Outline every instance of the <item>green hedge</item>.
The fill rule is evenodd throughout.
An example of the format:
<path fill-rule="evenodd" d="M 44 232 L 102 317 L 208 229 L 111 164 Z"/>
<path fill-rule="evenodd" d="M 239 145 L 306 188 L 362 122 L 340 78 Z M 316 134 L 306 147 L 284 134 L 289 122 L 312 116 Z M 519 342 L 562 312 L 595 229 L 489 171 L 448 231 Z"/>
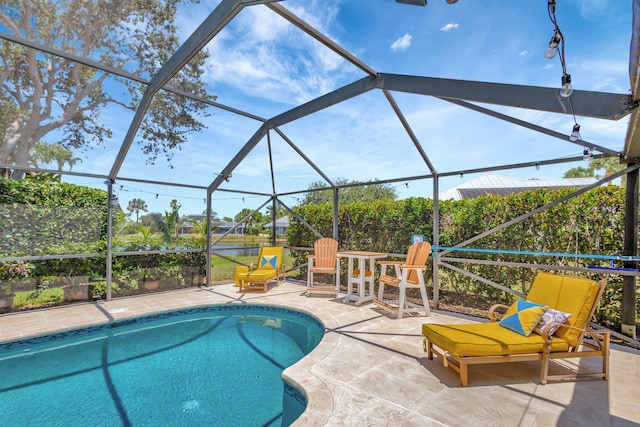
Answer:
<path fill-rule="evenodd" d="M 0 256 L 32 255 L 41 255 L 94 252 L 105 247 L 107 224 L 107 192 L 92 188 L 63 183 L 44 183 L 27 179 L 21 180 L 0 179 Z"/>
<path fill-rule="evenodd" d="M 618 186 L 605 186 L 590 191 L 472 243 L 469 247 L 474 248 L 527 251 L 617 255 L 622 254 L 624 238 L 624 189 Z M 402 200 L 340 205 L 338 216 L 340 249 L 380 251 L 390 253 L 406 253 L 412 233 L 424 234 L 429 242 L 433 240 L 433 200 L 421 198 L 411 198 Z M 573 192 L 570 188 L 550 191 L 543 189 L 506 196 L 488 195 L 472 199 L 440 202 L 440 246 L 452 246 Z M 537 271 L 524 268 L 458 263 L 458 266 L 525 294 Z M 512 295 L 448 269 L 441 269 L 440 284 L 442 289 L 487 296 L 492 301 L 510 302 L 514 299 Z M 454 252 L 451 257 L 570 266 L 609 265 L 606 261 L 560 257 Z M 600 320 L 615 326 L 620 325 L 620 308 L 622 276 L 609 275 L 607 290 L 598 313 Z M 325 204 L 296 207 L 296 212 L 324 236 L 332 236 L 332 205 Z M 287 244 L 293 246 L 310 247 L 317 237 L 293 216 L 287 234 Z M 306 262 L 306 253 L 296 253 L 296 265 Z M 640 301 L 636 301 L 636 313 L 640 313 Z M 597 275 L 590 276 L 599 280 Z"/>

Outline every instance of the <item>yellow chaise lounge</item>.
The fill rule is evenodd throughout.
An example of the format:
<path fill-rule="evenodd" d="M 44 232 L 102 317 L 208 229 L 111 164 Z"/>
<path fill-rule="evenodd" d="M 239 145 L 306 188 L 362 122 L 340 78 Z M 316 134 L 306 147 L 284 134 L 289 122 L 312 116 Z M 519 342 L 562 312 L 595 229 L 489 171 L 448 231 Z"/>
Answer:
<path fill-rule="evenodd" d="M 278 287 L 282 281 L 286 280 L 285 266 L 283 260 L 283 247 L 261 247 L 259 250 L 257 265 L 252 263 L 251 266 L 237 266 L 235 272 L 235 283 L 239 288 L 241 293 L 247 288 L 256 288 L 268 292 L 268 283 L 275 279 Z"/>
<path fill-rule="evenodd" d="M 432 360 L 434 354 L 441 358 L 445 366 L 450 367 L 459 373 L 461 386 L 466 387 L 468 383 L 468 365 L 479 364 L 541 360 L 540 383 L 545 384 L 550 380 L 576 379 L 584 377 L 608 379 L 608 366 L 610 333 L 592 330 L 589 324 L 605 286 L 605 282 L 598 283 L 590 279 L 546 273 L 538 273 L 525 300 L 542 305 L 542 313 L 550 308 L 562 313 L 572 315 L 563 323 L 553 321 L 540 323 L 541 329 L 526 336 L 502 326 L 496 309 L 505 306 L 500 304 L 494 305 L 490 310 L 491 322 L 476 324 L 423 324 L 424 348 L 428 355 L 428 359 Z M 548 375 L 549 359 L 576 358 L 578 357 L 602 357 L 602 371 L 595 373 L 575 373 L 571 375 Z M 515 302 L 501 318 L 516 313 Z M 582 341 L 587 337 L 592 338 L 589 342 Z"/>

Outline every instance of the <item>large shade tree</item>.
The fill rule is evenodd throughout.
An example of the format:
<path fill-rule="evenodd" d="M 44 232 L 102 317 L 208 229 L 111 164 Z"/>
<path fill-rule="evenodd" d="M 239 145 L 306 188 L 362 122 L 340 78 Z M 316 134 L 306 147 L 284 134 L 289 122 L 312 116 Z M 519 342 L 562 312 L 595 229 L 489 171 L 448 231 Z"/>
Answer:
<path fill-rule="evenodd" d="M 0 165 L 14 165 L 2 170 L 3 175 L 19 178 L 25 174 L 20 168 L 28 166 L 29 156 L 35 143 L 54 131 L 64 134 L 62 145 L 71 149 L 83 149 L 104 143 L 112 137 L 112 130 L 99 120 L 100 113 L 106 106 L 116 104 L 131 110 L 135 109 L 143 92 L 144 84 L 117 76 L 0 38 Z M 174 19 L 179 0 L 3 0 L 0 10 L 0 31 L 13 34 L 76 56 L 89 59 L 146 78 L 152 76 L 180 46 Z M 199 120 L 207 114 L 203 103 L 161 90 L 156 96 L 140 129 L 138 142 L 149 163 L 155 162 L 159 156 L 164 156 L 170 165 L 173 151 L 179 148 L 190 132 L 202 130 L 203 124 Z M 171 86 L 201 97 L 208 97 L 200 79 L 207 54 L 204 50 L 188 63 L 171 81 Z M 123 94 L 115 95 L 116 81 L 125 87 Z M 191 3 L 199 0 L 183 0 Z"/>

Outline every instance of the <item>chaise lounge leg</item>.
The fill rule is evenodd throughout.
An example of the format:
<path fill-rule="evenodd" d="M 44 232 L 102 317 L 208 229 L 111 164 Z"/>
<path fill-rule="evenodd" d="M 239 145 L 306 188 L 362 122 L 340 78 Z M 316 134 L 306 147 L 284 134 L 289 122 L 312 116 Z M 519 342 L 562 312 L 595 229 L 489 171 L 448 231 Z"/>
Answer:
<path fill-rule="evenodd" d="M 460 369 L 460 373 L 459 371 L 460 377 L 460 383 L 462 387 L 467 387 L 468 385 L 468 365 L 464 363 L 461 362 L 459 367 Z"/>
<path fill-rule="evenodd" d="M 540 383 L 541 385 L 545 385 L 547 384 L 547 380 L 549 365 L 549 357 L 550 351 L 547 344 L 542 354 L 541 366 L 540 377 Z"/>
<path fill-rule="evenodd" d="M 433 352 L 432 343 L 426 338 L 424 338 L 423 343 L 423 347 L 425 352 L 427 352 L 428 361 L 429 360 L 433 360 Z"/>
<path fill-rule="evenodd" d="M 608 381 L 609 375 L 609 364 L 610 342 L 610 333 L 606 332 L 608 333 L 603 333 L 603 341 L 602 345 L 603 355 L 603 379 Z"/>

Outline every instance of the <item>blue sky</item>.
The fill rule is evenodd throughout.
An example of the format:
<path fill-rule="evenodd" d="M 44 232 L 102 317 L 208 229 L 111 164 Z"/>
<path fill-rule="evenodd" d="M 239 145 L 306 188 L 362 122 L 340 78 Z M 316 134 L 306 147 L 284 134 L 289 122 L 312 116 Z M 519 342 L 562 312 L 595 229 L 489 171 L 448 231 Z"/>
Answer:
<path fill-rule="evenodd" d="M 280 3 L 378 72 L 550 87 L 559 87 L 562 73 L 558 57 L 550 61 L 542 56 L 553 33 L 546 0 L 460 0 L 451 6 L 443 0 L 430 0 L 425 8 L 406 5 L 390 0 L 290 0 Z M 206 47 L 212 53 L 204 80 L 211 93 L 218 96 L 218 102 L 268 119 L 363 77 L 365 73 L 333 53 L 263 5 L 247 7 Z M 332 179 L 371 180 L 429 174 L 381 91 L 375 90 L 280 128 L 306 155 Z M 411 94 L 391 93 L 438 172 L 577 156 L 582 155 L 581 147 L 431 98 Z M 616 0 L 558 0 L 557 19 L 565 38 L 566 63 L 575 89 L 629 94 L 628 60 L 631 31 L 631 2 Z M 124 177 L 208 186 L 260 126 L 259 122 L 211 107 L 204 132 L 192 135 L 181 151 L 176 152 L 171 170 L 161 158 L 155 166 L 147 166 L 138 147 L 134 142 L 119 174 Z M 175 187 L 162 187 L 121 181 L 114 186 L 124 209 L 131 198 L 144 198 L 152 212 L 169 210 L 169 201 L 176 198 L 182 205 L 181 214 L 202 214 L 205 192 Z M 275 133 L 270 134 L 277 192 L 302 190 L 322 178 Z M 108 173 L 134 113 L 112 106 L 101 115 L 115 133 L 106 147 L 92 150 L 73 170 L 91 173 Z M 265 192 L 272 192 L 266 139 L 260 142 L 221 188 Z M 629 117 L 616 122 L 577 117 L 583 139 L 617 150 L 622 149 Z M 571 133 L 573 117 L 483 104 L 483 106 L 565 134 Z M 243 208 L 255 209 L 266 201 L 265 197 L 215 192 L 213 209 L 221 216 L 234 216 Z M 220 2 L 203 0 L 200 4 L 182 6 L 177 14 L 183 41 Z M 567 169 L 586 164 L 578 163 L 496 172 L 510 177 L 543 179 L 560 178 Z M 393 184 L 401 198 L 412 196 L 432 197 L 432 180 Z M 440 180 L 441 191 L 475 177 L 467 174 Z M 67 178 L 71 182 L 106 188 L 98 179 Z M 297 203 L 296 196 L 282 198 L 290 207 Z"/>

